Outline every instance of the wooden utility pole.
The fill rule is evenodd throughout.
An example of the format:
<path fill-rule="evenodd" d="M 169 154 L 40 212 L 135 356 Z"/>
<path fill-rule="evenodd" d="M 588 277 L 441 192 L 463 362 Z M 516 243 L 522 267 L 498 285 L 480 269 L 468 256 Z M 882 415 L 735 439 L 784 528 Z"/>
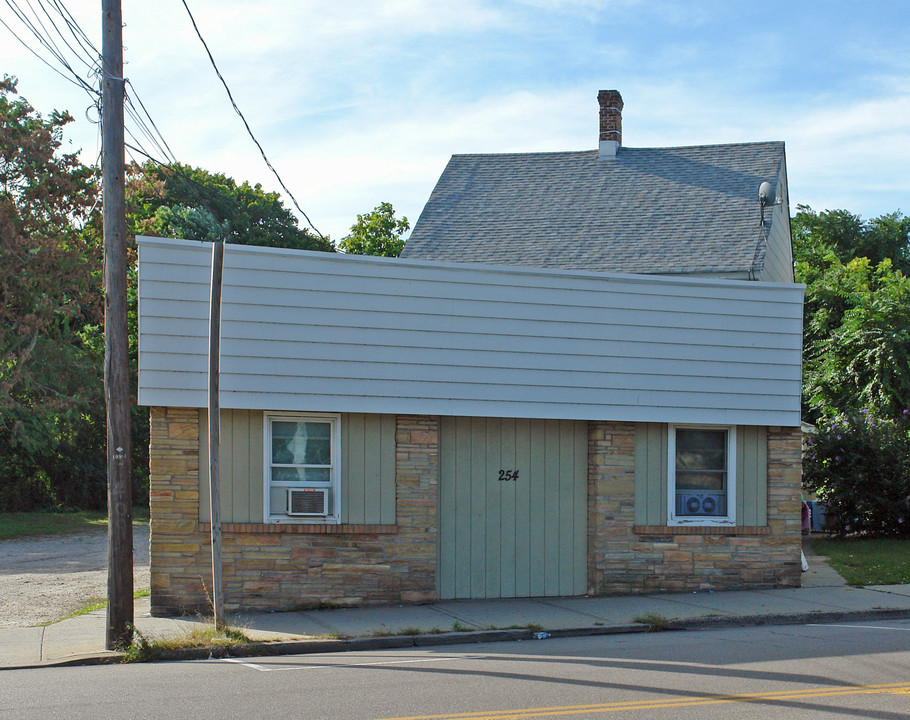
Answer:
<path fill-rule="evenodd" d="M 129 378 L 126 285 L 126 240 L 124 162 L 124 89 L 122 47 L 122 17 L 120 0 L 102 0 L 102 170 L 105 297 L 105 357 L 104 376 L 107 419 L 107 448 L 109 539 L 108 594 L 106 640 L 106 649 L 118 649 L 128 646 L 132 639 L 133 605 L 132 509 Z"/>
<path fill-rule="evenodd" d="M 220 473 L 219 464 L 220 442 L 220 404 L 219 393 L 222 279 L 223 269 L 224 242 L 214 242 L 212 250 L 212 268 L 210 293 L 209 344 L 209 378 L 208 401 L 209 430 L 208 434 L 211 544 L 213 581 L 212 598 L 215 626 L 220 629 L 224 627 L 223 587 L 222 572 L 222 538 L 220 514 Z"/>

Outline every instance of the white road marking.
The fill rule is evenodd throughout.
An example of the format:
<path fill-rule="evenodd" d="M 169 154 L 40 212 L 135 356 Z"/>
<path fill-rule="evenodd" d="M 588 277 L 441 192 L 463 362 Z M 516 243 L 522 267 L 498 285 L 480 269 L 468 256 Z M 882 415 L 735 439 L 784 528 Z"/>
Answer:
<path fill-rule="evenodd" d="M 229 658 L 222 658 L 221 661 L 231 663 L 237 664 L 254 669 L 262 671 L 266 671 L 266 667 L 253 663 L 245 662 L 239 659 Z"/>
<path fill-rule="evenodd" d="M 403 660 L 390 660 L 386 661 L 327 664 L 281 667 L 270 667 L 253 663 L 245 662 L 239 659 L 229 658 L 224 658 L 220 661 L 237 664 L 263 672 L 295 671 L 304 670 L 350 668 L 421 663 L 483 659 L 488 656 L 449 656 L 445 657 L 426 658 Z"/>
<path fill-rule="evenodd" d="M 910 632 L 910 628 L 881 626 L 859 625 L 831 624 L 807 624 L 811 627 L 834 627 L 838 628 L 861 629 L 892 630 Z"/>

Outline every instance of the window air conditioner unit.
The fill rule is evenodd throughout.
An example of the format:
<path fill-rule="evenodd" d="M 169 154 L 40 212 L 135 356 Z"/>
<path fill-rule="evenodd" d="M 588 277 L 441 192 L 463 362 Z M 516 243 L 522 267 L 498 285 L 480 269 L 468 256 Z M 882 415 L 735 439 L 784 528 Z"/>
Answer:
<path fill-rule="evenodd" d="M 676 516 L 723 516 L 727 515 L 726 500 L 726 495 L 722 493 L 681 493 L 676 495 Z"/>
<path fill-rule="evenodd" d="M 287 488 L 287 516 L 315 516 L 324 517 L 328 515 L 328 488 Z"/>

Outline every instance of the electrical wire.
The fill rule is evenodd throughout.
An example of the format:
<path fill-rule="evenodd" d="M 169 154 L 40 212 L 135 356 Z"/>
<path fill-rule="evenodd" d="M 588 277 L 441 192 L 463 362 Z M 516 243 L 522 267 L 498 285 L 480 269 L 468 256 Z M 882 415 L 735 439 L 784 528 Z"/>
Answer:
<path fill-rule="evenodd" d="M 96 97 L 100 94 L 98 90 L 89 85 L 73 67 L 63 53 L 57 46 L 53 38 L 28 0 L 26 2 L 29 8 L 35 16 L 36 25 L 25 11 L 13 0 L 5 0 L 6 4 L 16 17 L 58 63 L 69 71 L 70 77 L 67 76 L 44 59 L 32 48 L 4 21 L 0 21 L 23 46 L 61 76 L 79 86 L 91 96 Z M 76 57 L 87 69 L 91 73 L 95 73 L 98 66 L 94 60 L 87 61 L 77 53 Z M 51 19 L 51 23 L 59 35 L 63 38 L 63 34 Z"/>
<path fill-rule="evenodd" d="M 125 123 L 125 129 L 129 129 L 130 124 L 135 126 L 137 130 L 148 142 L 154 149 L 156 153 L 166 158 L 168 162 L 176 162 L 176 158 L 171 152 L 165 141 L 156 134 L 145 120 L 139 113 L 131 98 L 127 98 L 125 105 L 125 117 L 133 121 L 129 124 Z"/>
<path fill-rule="evenodd" d="M 184 187 L 190 194 L 194 196 L 200 206 L 205 208 L 216 220 L 223 214 L 216 209 L 211 202 L 212 197 L 206 198 L 204 193 L 208 193 L 215 198 L 229 203 L 239 209 L 243 209 L 242 205 L 234 198 L 200 183 L 188 174 L 179 162 L 171 163 L 164 162 L 151 154 L 137 141 L 136 146 L 125 142 L 124 146 L 126 150 L 137 154 L 160 169 L 167 175 L 178 175 L 184 182 Z M 139 165 L 135 156 L 131 154 L 131 159 Z M 227 241 L 227 238 L 222 235 L 222 240 Z M 136 141 L 135 137 L 130 133 L 131 137 Z"/>
<path fill-rule="evenodd" d="M 172 152 L 163 135 L 152 118 L 134 85 L 128 79 L 126 83 L 131 90 L 125 94 L 128 104 L 132 109 L 134 113 L 134 119 L 144 127 L 147 127 L 144 120 L 139 117 L 139 113 L 132 101 L 134 96 L 155 133 L 148 131 L 148 134 L 160 151 L 172 162 L 177 162 L 176 155 Z M 157 140 L 153 139 L 157 136 Z"/>
<path fill-rule="evenodd" d="M 38 0 L 38 4 L 51 26 L 57 34 L 62 42 L 69 50 L 72 54 L 78 58 L 90 68 L 94 68 L 97 64 L 99 53 L 87 51 L 80 43 L 76 48 L 71 44 L 62 30 L 57 25 L 54 19 L 50 14 L 45 4 Z M 36 18 L 43 27 L 37 12 L 32 6 L 30 0 L 25 0 L 31 9 Z"/>
<path fill-rule="evenodd" d="M 100 95 L 99 92 L 88 86 L 77 75 L 75 81 L 72 77 L 61 71 L 45 59 L 17 34 L 6 21 L 0 18 L 0 22 L 21 45 L 56 74 L 60 75 L 63 79 L 88 92 L 95 95 Z"/>
<path fill-rule="evenodd" d="M 278 173 L 269 160 L 264 150 L 252 131 L 245 117 L 234 99 L 230 89 L 219 69 L 206 42 L 201 33 L 186 0 L 181 0 L 188 14 L 194 29 L 207 54 L 211 64 L 226 91 L 234 110 L 241 119 L 249 135 L 259 150 L 264 161 L 278 181 L 280 185 L 309 225 L 317 234 L 321 240 L 325 240 L 325 238 L 302 209 L 294 196 L 285 184 Z"/>
<path fill-rule="evenodd" d="M 88 56 L 93 57 L 100 57 L 101 53 L 65 6 L 60 0 L 51 0 L 58 13 L 66 24 L 75 39 L 83 48 Z"/>
<path fill-rule="evenodd" d="M 63 72 L 32 47 L 0 17 L 0 22 L 35 57 L 64 79 L 87 92 L 100 115 L 100 91 L 88 85 L 76 71 L 67 56 L 67 51 L 95 77 L 100 78 L 102 74 L 100 54 L 91 39 L 84 31 L 61 0 L 49 0 L 50 10 L 57 14 L 77 47 L 70 41 L 42 0 L 36 0 L 48 23 L 43 22 L 31 0 L 24 0 L 35 20 L 14 0 L 4 0 L 16 17 L 38 41 L 51 58 L 69 72 Z M 135 87 L 129 80 L 125 80 L 124 103 L 125 115 L 131 122 L 124 125 L 124 131 L 133 142 L 123 144 L 136 164 L 138 156 L 152 163 L 164 172 L 180 177 L 186 190 L 215 217 L 221 216 L 211 201 L 217 198 L 239 208 L 241 204 L 234 198 L 200 183 L 185 171 L 165 139 Z M 326 240 L 309 220 L 268 160 L 257 140 L 253 137 L 266 162 L 298 209 L 321 239 Z M 99 136 L 101 121 L 88 118 L 88 108 L 85 115 L 88 121 L 99 126 Z M 225 85 L 235 109 L 245 121 Z M 60 39 L 62 45 L 55 41 L 52 29 Z M 151 150 L 144 146 L 149 143 Z"/>

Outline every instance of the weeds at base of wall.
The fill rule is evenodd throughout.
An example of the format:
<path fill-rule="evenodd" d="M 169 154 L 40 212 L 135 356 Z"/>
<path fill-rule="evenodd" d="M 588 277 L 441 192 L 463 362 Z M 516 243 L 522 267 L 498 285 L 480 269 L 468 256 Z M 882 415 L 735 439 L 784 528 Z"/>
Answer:
<path fill-rule="evenodd" d="M 660 632 L 668 630 L 669 620 L 658 613 L 650 612 L 644 615 L 634 618 L 634 622 L 650 626 L 649 627 L 649 632 Z"/>
<path fill-rule="evenodd" d="M 213 624 L 202 628 L 197 628 L 180 635 L 169 637 L 152 639 L 148 638 L 133 627 L 133 642 L 125 653 L 123 659 L 123 663 L 147 662 L 154 661 L 161 658 L 164 653 L 180 650 L 205 647 L 222 647 L 244 645 L 253 641 L 240 630 L 232 627 L 218 628 Z"/>

